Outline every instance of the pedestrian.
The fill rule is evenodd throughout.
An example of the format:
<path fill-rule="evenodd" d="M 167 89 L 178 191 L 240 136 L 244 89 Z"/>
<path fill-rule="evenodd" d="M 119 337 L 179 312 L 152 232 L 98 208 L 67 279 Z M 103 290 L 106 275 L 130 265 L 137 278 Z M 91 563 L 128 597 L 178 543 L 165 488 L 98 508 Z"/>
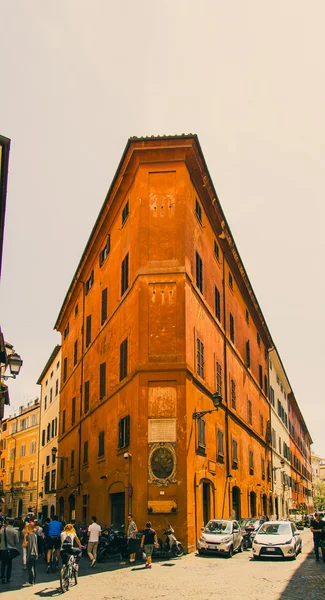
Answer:
<path fill-rule="evenodd" d="M 310 530 L 313 534 L 314 544 L 314 549 L 316 561 L 319 561 L 319 553 L 320 543 L 322 539 L 323 535 L 323 530 L 325 527 L 325 523 L 321 519 L 320 513 L 315 513 L 314 519 L 311 520 L 311 525 Z M 325 563 L 325 551 L 322 547 L 322 558 Z"/>
<path fill-rule="evenodd" d="M 127 536 L 129 556 L 129 561 L 131 563 L 135 563 L 137 544 L 136 539 L 136 535 L 138 531 L 137 525 L 136 524 L 131 513 L 128 516 L 128 525 Z"/>
<path fill-rule="evenodd" d="M 14 520 L 11 518 L 9 518 L 4 521 L 4 525 L 0 532 L 0 548 L 1 570 L 1 582 L 4 584 L 9 583 L 11 579 L 12 563 L 13 559 L 21 553 L 15 548 L 19 541 L 19 537 L 18 532 L 14 529 L 13 524 Z"/>
<path fill-rule="evenodd" d="M 60 550 L 61 544 L 60 539 L 60 535 L 62 531 L 62 524 L 58 520 L 58 516 L 54 515 L 52 519 L 47 526 L 46 530 L 47 550 L 47 565 L 46 572 L 50 572 L 50 565 L 52 549 L 55 548 L 56 558 L 56 562 L 58 566 L 58 562 L 60 555 Z"/>
<path fill-rule="evenodd" d="M 22 553 L 23 565 L 23 569 L 26 569 L 27 567 L 27 543 L 28 525 L 30 525 L 26 522 L 25 521 L 24 527 L 21 533 L 22 537 Z"/>
<path fill-rule="evenodd" d="M 43 553 L 44 549 L 43 530 L 43 529 L 40 522 L 39 521 L 35 521 L 35 532 L 37 536 L 38 552 L 38 556 L 41 556 Z"/>
<path fill-rule="evenodd" d="M 101 527 L 97 523 L 97 517 L 92 515 L 92 523 L 89 525 L 87 535 L 88 535 L 88 539 L 87 552 L 89 557 L 91 561 L 91 567 L 94 567 L 97 557 L 97 550 L 99 538 L 101 534 Z"/>
<path fill-rule="evenodd" d="M 154 546 L 159 547 L 156 531 L 152 527 L 151 522 L 146 522 L 146 528 L 143 533 L 140 546 L 144 551 L 146 555 L 146 563 L 145 568 L 151 568 L 152 564 L 152 555 Z"/>
<path fill-rule="evenodd" d="M 24 587 L 34 585 L 36 582 L 36 562 L 38 558 L 38 545 L 36 529 L 34 522 L 30 521 L 28 529 L 27 538 L 27 561 L 28 577 L 28 581 Z"/>

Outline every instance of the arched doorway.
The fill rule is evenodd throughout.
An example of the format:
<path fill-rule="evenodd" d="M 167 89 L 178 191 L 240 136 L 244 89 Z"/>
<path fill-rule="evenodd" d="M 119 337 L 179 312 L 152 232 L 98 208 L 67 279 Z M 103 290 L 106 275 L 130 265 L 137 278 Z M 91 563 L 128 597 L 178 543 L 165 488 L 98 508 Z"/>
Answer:
<path fill-rule="evenodd" d="M 126 498 L 125 497 L 125 484 L 120 481 L 112 483 L 108 490 L 109 494 L 109 502 L 110 523 L 118 528 L 125 523 Z"/>
<path fill-rule="evenodd" d="M 267 495 L 264 493 L 262 497 L 262 505 L 263 515 L 266 516 L 267 516 Z"/>
<path fill-rule="evenodd" d="M 68 499 L 69 507 L 69 520 L 75 519 L 75 496 L 72 494 L 71 494 Z"/>
<path fill-rule="evenodd" d="M 234 518 L 238 520 L 241 516 L 241 505 L 240 500 L 241 502 L 240 493 L 240 489 L 237 485 L 232 488 L 232 507 Z"/>
<path fill-rule="evenodd" d="M 250 494 L 250 509 L 251 517 L 255 517 L 256 515 L 256 493 L 253 491 L 251 491 Z"/>
<path fill-rule="evenodd" d="M 64 520 L 64 498 L 62 497 L 59 498 L 59 504 L 58 502 L 59 508 L 59 518 L 61 521 Z"/>
<path fill-rule="evenodd" d="M 276 519 L 280 518 L 279 517 L 279 509 L 278 502 L 278 498 L 276 495 L 275 500 L 275 507 Z"/>
<path fill-rule="evenodd" d="M 17 515 L 18 517 L 22 516 L 23 512 L 23 500 L 21 499 L 19 499 L 18 504 L 17 511 Z"/>
<path fill-rule="evenodd" d="M 50 516 L 52 519 L 55 514 L 55 509 L 54 505 L 51 505 L 50 512 Z"/>

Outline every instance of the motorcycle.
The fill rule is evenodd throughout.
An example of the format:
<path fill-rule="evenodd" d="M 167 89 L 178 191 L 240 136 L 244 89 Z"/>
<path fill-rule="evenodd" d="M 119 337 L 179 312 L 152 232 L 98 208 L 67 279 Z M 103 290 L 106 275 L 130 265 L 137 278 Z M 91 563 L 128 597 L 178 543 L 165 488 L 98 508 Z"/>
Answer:
<path fill-rule="evenodd" d="M 184 549 L 181 543 L 179 542 L 174 534 L 173 528 L 169 524 L 169 527 L 165 529 L 163 533 L 166 537 L 164 543 L 161 538 L 158 538 L 158 548 L 154 547 L 153 554 L 153 558 L 166 557 L 171 553 L 176 557 L 181 557 L 184 553 Z"/>
<path fill-rule="evenodd" d="M 119 554 L 121 558 L 125 558 L 129 555 L 127 543 L 127 539 L 124 532 L 124 526 L 122 525 L 120 529 L 113 529 L 113 526 L 110 527 L 104 530 L 103 531 L 99 541 L 97 552 L 97 562 L 100 562 L 114 555 Z"/>

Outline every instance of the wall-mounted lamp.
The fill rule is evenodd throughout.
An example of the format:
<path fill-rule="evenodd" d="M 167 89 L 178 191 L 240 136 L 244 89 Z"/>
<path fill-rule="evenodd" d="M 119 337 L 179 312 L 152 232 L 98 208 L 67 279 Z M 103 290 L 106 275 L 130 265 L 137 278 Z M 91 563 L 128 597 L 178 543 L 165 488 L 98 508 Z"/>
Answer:
<path fill-rule="evenodd" d="M 62 456 L 62 457 L 57 455 L 58 449 L 57 447 L 52 447 L 51 451 L 52 455 L 53 463 L 57 458 L 57 460 L 68 461 L 68 457 Z"/>
<path fill-rule="evenodd" d="M 214 407 L 214 409 L 203 411 L 197 412 L 193 412 L 192 417 L 195 421 L 201 418 L 206 414 L 209 414 L 218 410 L 222 403 L 222 398 L 219 392 L 215 392 L 211 397 Z"/>
<path fill-rule="evenodd" d="M 6 380 L 10 378 L 14 378 L 15 379 L 19 374 L 23 361 L 20 356 L 16 353 L 12 353 L 14 354 L 9 355 L 7 361 L 8 359 L 8 363 L 11 375 L 3 375 L 3 379 Z"/>

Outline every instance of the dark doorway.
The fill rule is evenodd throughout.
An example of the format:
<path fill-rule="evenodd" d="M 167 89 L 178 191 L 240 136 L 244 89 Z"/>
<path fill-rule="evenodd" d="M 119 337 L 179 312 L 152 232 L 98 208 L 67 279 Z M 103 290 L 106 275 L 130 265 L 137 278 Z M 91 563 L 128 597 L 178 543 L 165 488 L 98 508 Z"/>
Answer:
<path fill-rule="evenodd" d="M 232 489 L 232 508 L 234 516 L 234 517 L 237 521 L 241 516 L 240 495 L 240 488 L 236 486 L 235 485 Z"/>
<path fill-rule="evenodd" d="M 279 517 L 279 510 L 278 501 L 278 497 L 275 497 L 275 507 L 276 519 L 280 518 Z"/>
<path fill-rule="evenodd" d="M 55 509 L 54 505 L 51 505 L 50 514 L 50 516 L 52 519 L 55 514 Z"/>
<path fill-rule="evenodd" d="M 48 516 L 48 505 L 44 505 L 43 507 L 42 505 L 42 520 L 44 521 Z"/>
<path fill-rule="evenodd" d="M 68 499 L 69 505 L 69 519 L 71 523 L 71 519 L 75 519 L 75 496 L 72 494 L 71 494 Z"/>
<path fill-rule="evenodd" d="M 125 495 L 122 491 L 118 493 L 110 494 L 111 508 L 111 522 L 114 526 L 119 528 L 124 524 L 125 516 Z"/>
<path fill-rule="evenodd" d="M 64 498 L 62 497 L 60 497 L 59 502 L 59 518 L 61 521 L 64 520 Z"/>
<path fill-rule="evenodd" d="M 208 483 L 203 483 L 202 489 L 203 499 L 203 525 L 206 525 L 210 519 L 210 484 Z"/>
<path fill-rule="evenodd" d="M 266 516 L 267 516 L 267 498 L 266 494 L 263 494 L 262 499 L 262 503 L 263 515 Z"/>
<path fill-rule="evenodd" d="M 250 491 L 250 509 L 251 517 L 255 517 L 256 515 L 256 493 L 252 491 L 251 493 Z"/>
<path fill-rule="evenodd" d="M 23 513 L 23 503 L 22 499 L 19 499 L 18 503 L 17 516 L 20 517 Z"/>

